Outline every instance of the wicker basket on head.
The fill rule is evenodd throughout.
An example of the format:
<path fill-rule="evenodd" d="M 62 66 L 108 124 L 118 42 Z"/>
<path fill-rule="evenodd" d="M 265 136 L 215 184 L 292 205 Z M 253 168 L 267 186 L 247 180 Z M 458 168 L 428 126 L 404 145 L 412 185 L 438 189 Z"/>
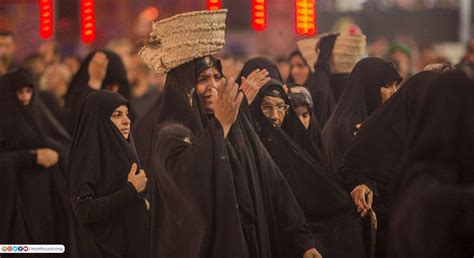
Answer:
<path fill-rule="evenodd" d="M 341 34 L 336 39 L 332 54 L 332 73 L 350 73 L 355 64 L 362 58 L 365 53 L 366 41 L 365 35 L 359 34 Z M 316 37 L 301 40 L 297 42 L 298 48 L 304 58 L 313 72 L 315 63 L 316 64 L 319 54 L 315 49 L 320 39 L 328 33 L 321 34 Z"/>
<path fill-rule="evenodd" d="M 149 67 L 158 73 L 164 74 L 176 67 L 197 58 L 215 54 L 224 46 L 225 40 L 225 22 L 227 13 L 226 9 L 212 11 L 198 11 L 180 14 L 153 23 L 152 31 L 144 46 L 139 52 L 139 56 L 143 61 Z"/>
<path fill-rule="evenodd" d="M 341 34 L 337 39 L 335 43 L 332 55 L 332 73 L 350 73 L 355 65 L 363 56 L 366 52 L 366 36 L 362 34 Z"/>

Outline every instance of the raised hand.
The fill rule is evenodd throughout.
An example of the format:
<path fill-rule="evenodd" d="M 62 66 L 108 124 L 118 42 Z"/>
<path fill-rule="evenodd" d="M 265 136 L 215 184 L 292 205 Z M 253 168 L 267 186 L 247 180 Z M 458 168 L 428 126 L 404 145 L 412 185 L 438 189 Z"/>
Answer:
<path fill-rule="evenodd" d="M 220 123 L 224 130 L 224 137 L 226 137 L 232 125 L 235 121 L 237 117 L 239 111 L 240 105 L 243 99 L 244 94 L 240 91 L 238 86 L 232 77 L 226 84 L 216 89 L 214 88 L 212 89 L 213 93 L 213 101 L 215 104 L 214 109 L 214 113 L 215 117 Z"/>
<path fill-rule="evenodd" d="M 93 57 L 88 67 L 89 80 L 88 85 L 92 88 L 96 90 L 100 90 L 102 83 L 106 76 L 108 63 L 109 61 L 105 53 L 101 52 L 97 52 Z"/>
<path fill-rule="evenodd" d="M 248 78 L 242 77 L 241 78 L 242 80 L 241 89 L 244 93 L 247 99 L 249 105 L 250 105 L 257 95 L 260 89 L 271 79 L 269 76 L 269 72 L 265 69 L 261 70 L 259 69 L 255 69 L 246 77 Z"/>

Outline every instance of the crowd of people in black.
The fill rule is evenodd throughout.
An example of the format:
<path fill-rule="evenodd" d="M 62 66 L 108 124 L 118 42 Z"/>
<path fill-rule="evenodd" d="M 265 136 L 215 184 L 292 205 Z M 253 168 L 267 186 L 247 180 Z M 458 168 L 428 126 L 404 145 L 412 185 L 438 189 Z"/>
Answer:
<path fill-rule="evenodd" d="M 226 10 L 187 13 L 157 22 L 139 54 L 114 47 L 94 51 L 82 60 L 74 55 L 61 58 L 59 48 L 53 44 L 40 53 L 31 55 L 21 65 L 15 58 L 15 35 L 7 31 L 0 31 L 0 204 L 0 244 L 64 244 L 64 254 L 28 254 L 29 257 L 104 257 L 127 258 L 165 257 L 266 258 L 274 257 L 383 258 L 474 257 L 474 246 L 474 39 L 469 42 L 465 55 L 458 65 L 443 63 L 431 64 L 419 73 L 403 74 L 397 65 L 380 57 L 360 57 L 352 63 L 335 58 L 340 33 L 321 34 L 312 50 L 318 58 L 312 63 L 299 48 L 285 61 L 290 65 L 289 76 L 285 76 L 277 63 L 264 56 L 248 59 L 235 79 L 228 76 L 217 54 L 224 44 Z M 352 68 L 344 73 L 334 72 L 339 61 Z"/>

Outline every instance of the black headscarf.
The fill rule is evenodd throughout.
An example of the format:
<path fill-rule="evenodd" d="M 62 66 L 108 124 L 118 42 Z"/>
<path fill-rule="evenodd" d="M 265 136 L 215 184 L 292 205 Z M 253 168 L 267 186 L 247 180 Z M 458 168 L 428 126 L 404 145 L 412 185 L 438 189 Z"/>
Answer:
<path fill-rule="evenodd" d="M 277 65 L 269 59 L 264 57 L 257 57 L 249 60 L 245 63 L 240 73 L 236 79 L 236 82 L 240 87 L 242 82 L 241 76 L 246 78 L 256 69 L 266 69 L 269 73 L 269 77 L 277 80 L 282 81 L 282 77 L 279 70 Z M 254 115 L 250 108 L 245 98 L 241 105 L 240 112 L 243 114 L 249 119 L 252 124 L 255 122 L 253 115 Z"/>
<path fill-rule="evenodd" d="M 312 99 L 311 95 L 308 90 L 304 87 L 296 84 L 288 84 L 288 96 L 292 103 L 294 108 L 301 106 L 307 106 L 309 109 L 311 117 L 310 118 L 310 122 L 309 126 L 307 130 L 311 138 L 317 145 L 320 151 L 324 154 L 324 152 L 321 132 L 321 128 L 317 119 L 314 113 L 314 103 Z"/>
<path fill-rule="evenodd" d="M 380 87 L 390 84 L 394 81 L 401 81 L 401 77 L 395 69 L 392 63 L 379 58 L 370 57 L 363 59 L 357 63 L 351 73 L 348 85 L 344 91 L 334 111 L 323 130 L 323 143 L 329 163 L 332 169 L 336 171 L 356 131 L 356 125 L 363 122 L 382 104 L 382 100 L 380 92 Z"/>
<path fill-rule="evenodd" d="M 225 140 L 223 136 L 223 131 L 218 121 L 206 112 L 195 89 L 199 73 L 213 65 L 222 73 L 221 67 L 213 56 L 196 59 L 172 69 L 168 74 L 157 126 L 154 133 L 153 146 L 153 157 L 156 170 L 152 209 L 152 222 L 151 257 L 282 257 L 281 242 L 286 241 L 288 249 L 292 249 L 294 256 L 300 255 L 312 246 L 310 232 L 305 228 L 304 217 L 282 175 L 261 144 L 246 117 L 239 115 Z"/>
<path fill-rule="evenodd" d="M 327 69 L 318 69 L 315 63 L 314 72 L 312 72 L 309 66 L 299 50 L 295 50 L 290 56 L 290 59 L 295 56 L 299 56 L 303 60 L 304 60 L 310 71 L 308 78 L 304 85 L 310 92 L 314 103 L 314 113 L 321 127 L 324 127 L 330 116 L 331 115 L 336 104 L 330 86 L 330 71 Z M 295 83 L 294 79 L 290 73 L 289 77 L 287 81 L 288 84 Z"/>
<path fill-rule="evenodd" d="M 348 194 L 343 188 L 334 174 L 329 169 L 322 155 L 294 111 L 289 99 L 283 89 L 281 82 L 272 79 L 259 93 L 252 104 L 256 119 L 257 132 L 262 142 L 284 175 L 305 215 L 307 223 L 318 241 L 318 249 L 323 256 L 334 257 L 365 257 L 365 252 L 363 248 L 360 220 Z M 290 106 L 281 128 L 275 127 L 271 121 L 262 113 L 260 106 L 264 96 L 271 96 L 281 98 Z"/>
<path fill-rule="evenodd" d="M 147 215 L 144 201 L 135 191 L 132 185 L 127 182 L 128 174 L 133 163 L 137 163 L 140 169 L 132 135 L 127 141 L 110 119 L 115 109 L 122 105 L 128 106 L 127 100 L 118 93 L 107 91 L 98 91 L 92 93 L 85 98 L 74 133 L 69 162 L 71 198 L 74 210 L 84 226 L 92 235 L 104 254 L 114 257 L 145 257 L 148 253 L 148 241 L 146 223 Z M 94 216 L 100 217 L 96 219 L 90 218 Z"/>
<path fill-rule="evenodd" d="M 443 73 L 427 91 L 425 101 L 419 106 L 420 110 L 414 118 L 408 134 L 407 152 L 403 159 L 401 167 L 402 172 L 397 185 L 396 202 L 391 229 L 392 257 L 422 258 L 435 257 L 471 257 L 474 252 L 473 242 L 474 242 L 474 173 L 474 103 L 472 99 L 474 92 L 474 84 L 460 69 Z"/>
<path fill-rule="evenodd" d="M 435 79 L 439 77 L 441 73 L 430 71 L 425 71 L 417 74 L 404 83 L 400 90 L 366 120 L 363 125 L 354 138 L 344 157 L 340 171 L 348 191 L 352 191 L 354 187 L 360 184 L 366 184 L 375 194 L 378 198 L 382 198 L 389 202 L 392 191 L 392 184 L 397 172 L 397 166 L 401 160 L 401 156 L 405 153 L 404 145 L 408 132 L 409 127 L 420 107 L 419 106 L 424 97 L 425 92 Z"/>
<path fill-rule="evenodd" d="M 106 90 L 111 85 L 118 85 L 119 87 L 118 92 L 128 100 L 130 97 L 130 86 L 127 77 L 126 69 L 120 57 L 115 53 L 108 50 L 97 50 L 90 53 L 83 61 L 78 71 L 72 79 L 65 97 L 65 117 L 64 124 L 68 132 L 72 134 L 78 117 L 83 100 L 88 94 L 95 91 L 88 86 L 89 78 L 88 67 L 94 56 L 97 52 L 101 52 L 105 54 L 109 61 L 107 68 L 106 76 L 101 86 L 101 90 Z"/>
<path fill-rule="evenodd" d="M 256 69 L 266 69 L 269 73 L 269 77 L 273 78 L 277 80 L 282 81 L 282 77 L 279 70 L 277 65 L 269 59 L 264 57 L 257 57 L 249 60 L 245 63 L 239 75 L 236 79 L 236 81 L 240 86 L 241 82 L 241 77 L 247 77 L 250 73 Z"/>
<path fill-rule="evenodd" d="M 426 71 L 417 74 L 404 83 L 400 90 L 370 116 L 365 122 L 354 138 L 341 163 L 340 173 L 347 191 L 351 192 L 357 185 L 365 184 L 372 190 L 375 196 L 373 206 L 378 218 L 377 247 L 377 257 L 385 257 L 388 229 L 388 222 L 390 218 L 391 201 L 398 170 L 402 155 L 406 152 L 405 143 L 409 127 L 420 108 L 420 104 L 424 98 L 425 93 L 435 79 L 439 77 L 439 72 Z"/>
<path fill-rule="evenodd" d="M 1 236 L 0 243 L 46 244 L 64 244 L 66 248 L 65 255 L 69 257 L 99 257 L 97 251 L 84 230 L 78 224 L 73 214 L 69 203 L 67 185 L 65 178 L 65 166 L 70 140 L 68 135 L 34 93 L 33 80 L 30 74 L 24 68 L 8 73 L 0 79 L 0 110 L 2 119 L 0 123 L 0 166 L 3 174 L 2 180 L 8 187 L 2 188 L 1 201 L 5 208 L 2 212 L 0 227 Z M 48 168 L 40 167 L 36 162 L 36 153 L 30 152 L 41 148 L 49 148 L 59 153 L 59 159 L 57 164 Z M 31 87 L 33 95 L 29 104 L 25 106 L 19 101 L 16 92 L 23 87 Z M 82 246 L 76 241 L 81 241 Z M 6 227 L 3 223 L 8 223 Z"/>

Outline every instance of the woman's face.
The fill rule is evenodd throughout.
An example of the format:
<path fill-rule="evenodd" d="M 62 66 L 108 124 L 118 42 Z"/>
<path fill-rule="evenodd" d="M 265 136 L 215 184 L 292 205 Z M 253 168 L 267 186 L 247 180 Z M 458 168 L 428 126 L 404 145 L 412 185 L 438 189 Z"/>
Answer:
<path fill-rule="evenodd" d="M 306 129 L 308 129 L 310 124 L 311 115 L 310 114 L 310 110 L 308 106 L 306 105 L 300 105 L 302 106 L 297 106 L 295 109 L 295 111 L 298 117 L 303 124 Z"/>
<path fill-rule="evenodd" d="M 290 60 L 290 72 L 296 84 L 304 85 L 308 78 L 310 72 L 310 68 L 306 65 L 305 61 L 298 55 L 294 55 Z"/>
<path fill-rule="evenodd" d="M 119 130 L 125 139 L 128 140 L 130 134 L 131 124 L 129 117 L 129 113 L 128 108 L 126 105 L 121 105 L 115 109 L 110 118 L 110 119 Z"/>
<path fill-rule="evenodd" d="M 397 87 L 398 83 L 397 81 L 393 81 L 390 85 L 385 85 L 380 88 L 380 92 L 382 100 L 382 103 L 386 102 L 398 89 Z"/>
<path fill-rule="evenodd" d="M 225 80 L 220 72 L 215 67 L 211 67 L 201 72 L 198 77 L 196 88 L 198 94 L 201 98 L 207 112 L 210 113 L 214 113 L 213 92 L 216 92 L 211 89 L 216 89 L 223 86 L 225 82 Z"/>
<path fill-rule="evenodd" d="M 33 89 L 30 87 L 26 86 L 18 90 L 16 93 L 19 100 L 24 106 L 28 106 L 32 98 L 33 93 Z"/>
<path fill-rule="evenodd" d="M 270 96 L 265 96 L 262 100 L 261 104 L 261 108 L 262 112 L 276 127 L 280 127 L 283 123 L 287 111 L 289 107 L 282 98 Z"/>

